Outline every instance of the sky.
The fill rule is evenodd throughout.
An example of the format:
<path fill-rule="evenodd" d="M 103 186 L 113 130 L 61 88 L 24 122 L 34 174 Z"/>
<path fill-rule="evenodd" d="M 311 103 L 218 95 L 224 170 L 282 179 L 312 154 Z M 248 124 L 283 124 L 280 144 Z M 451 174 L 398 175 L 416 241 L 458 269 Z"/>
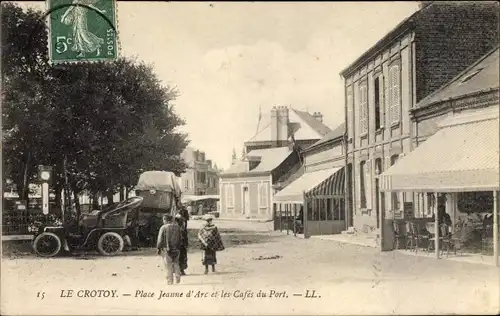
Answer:
<path fill-rule="evenodd" d="M 229 3 L 217 2 L 176 2 L 118 1 L 117 6 L 117 25 L 121 56 L 135 57 L 153 65 L 157 75 L 165 85 L 176 86 L 180 93 L 174 103 L 176 112 L 187 122 L 181 129 L 189 134 L 190 146 L 206 152 L 207 157 L 226 170 L 230 166 L 233 147 L 240 155 L 244 142 L 255 134 L 260 107 L 264 115 L 269 115 L 271 107 L 279 105 L 291 106 L 296 109 L 322 112 L 324 123 L 333 129 L 344 120 L 344 83 L 339 73 L 399 23 L 418 9 L 418 2 L 252 2 Z M 45 2 L 23 2 L 23 6 L 45 9 Z"/>

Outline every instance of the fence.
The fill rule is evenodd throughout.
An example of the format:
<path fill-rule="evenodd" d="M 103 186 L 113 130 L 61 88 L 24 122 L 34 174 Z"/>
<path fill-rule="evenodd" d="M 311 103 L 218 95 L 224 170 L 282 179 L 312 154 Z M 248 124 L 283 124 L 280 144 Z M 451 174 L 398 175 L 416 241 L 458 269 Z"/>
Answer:
<path fill-rule="evenodd" d="M 12 211 L 4 212 L 2 216 L 2 235 L 23 235 L 34 234 L 37 229 L 38 225 L 47 225 L 54 224 L 57 220 L 53 214 L 45 215 L 43 213 L 31 210 L 26 211 Z"/>

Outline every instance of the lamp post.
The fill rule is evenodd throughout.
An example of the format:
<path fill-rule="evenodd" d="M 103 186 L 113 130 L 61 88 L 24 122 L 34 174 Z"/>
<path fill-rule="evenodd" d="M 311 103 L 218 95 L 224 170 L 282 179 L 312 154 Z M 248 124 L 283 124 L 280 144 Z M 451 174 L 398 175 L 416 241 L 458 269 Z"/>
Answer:
<path fill-rule="evenodd" d="M 39 167 L 38 165 L 38 178 L 41 183 L 42 187 L 42 210 L 44 215 L 47 215 L 49 212 L 49 182 L 51 179 L 52 168 L 53 167 L 40 165 Z"/>

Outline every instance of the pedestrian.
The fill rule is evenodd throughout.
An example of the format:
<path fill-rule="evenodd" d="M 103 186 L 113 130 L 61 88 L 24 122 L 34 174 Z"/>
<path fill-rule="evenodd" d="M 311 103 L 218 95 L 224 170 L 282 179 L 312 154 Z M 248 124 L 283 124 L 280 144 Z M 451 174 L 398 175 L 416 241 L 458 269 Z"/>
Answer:
<path fill-rule="evenodd" d="M 190 218 L 190 214 L 187 208 L 183 206 L 183 207 L 180 208 L 179 213 L 182 217 L 184 220 L 184 224 L 187 231 L 187 222 L 188 222 Z"/>
<path fill-rule="evenodd" d="M 186 275 L 185 272 L 188 266 L 187 262 L 188 260 L 187 256 L 188 242 L 188 234 L 186 221 L 184 217 L 179 213 L 175 216 L 175 219 L 181 230 L 182 241 L 179 254 L 179 261 L 180 271 L 181 275 Z"/>
<path fill-rule="evenodd" d="M 212 216 L 207 214 L 204 218 L 206 222 L 200 230 L 198 234 L 198 238 L 201 243 L 201 247 L 203 251 L 202 263 L 205 267 L 205 274 L 208 274 L 209 266 L 213 267 L 212 268 L 212 272 L 216 272 L 215 270 L 215 266 L 217 263 L 216 252 L 221 251 L 225 249 L 219 232 L 217 226 L 213 224 L 212 220 L 213 220 Z"/>
<path fill-rule="evenodd" d="M 164 250 L 163 257 L 162 256 L 167 272 L 167 282 L 169 285 L 173 284 L 174 274 L 175 276 L 176 283 L 180 283 L 181 277 L 179 262 L 180 249 L 182 245 L 182 240 L 181 229 L 178 224 L 172 221 L 172 216 L 166 213 L 163 217 L 163 224 L 159 231 L 157 241 L 157 252 L 160 256 Z"/>

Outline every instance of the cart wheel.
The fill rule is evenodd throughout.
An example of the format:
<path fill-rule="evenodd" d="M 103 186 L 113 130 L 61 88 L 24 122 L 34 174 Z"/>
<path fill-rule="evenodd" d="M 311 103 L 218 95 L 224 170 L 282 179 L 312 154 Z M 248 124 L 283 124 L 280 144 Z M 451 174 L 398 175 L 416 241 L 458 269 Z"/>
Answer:
<path fill-rule="evenodd" d="M 51 257 L 55 256 L 60 252 L 62 244 L 60 238 L 56 234 L 49 232 L 44 232 L 36 237 L 33 244 L 33 247 L 37 255 L 44 257 Z"/>
<path fill-rule="evenodd" d="M 97 245 L 99 252 L 103 255 L 107 256 L 111 256 L 116 254 L 122 251 L 124 247 L 124 241 L 122 237 L 118 234 L 114 232 L 107 232 L 100 237 Z"/>

